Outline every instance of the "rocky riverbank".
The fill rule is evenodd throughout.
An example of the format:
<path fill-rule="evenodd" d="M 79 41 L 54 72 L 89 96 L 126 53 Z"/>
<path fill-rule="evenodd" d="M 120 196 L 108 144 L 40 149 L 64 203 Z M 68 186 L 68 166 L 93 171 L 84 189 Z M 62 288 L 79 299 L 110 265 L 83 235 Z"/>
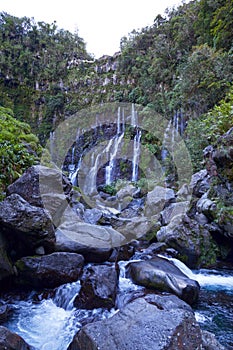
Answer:
<path fill-rule="evenodd" d="M 116 201 L 122 205 L 110 211 L 100 207 L 92 208 L 86 204 L 82 194 L 72 188 L 70 181 L 60 171 L 40 166 L 31 167 L 14 183 L 8 187 L 7 196 L 0 204 L 0 271 L 1 291 L 9 291 L 17 288 L 41 290 L 55 288 L 63 284 L 80 280 L 81 288 L 74 300 L 74 306 L 78 309 L 93 309 L 98 308 L 119 310 L 112 318 L 88 323 L 79 331 L 70 345 L 68 350 L 103 349 L 193 349 L 223 349 L 211 334 L 201 331 L 190 306 L 198 300 L 199 284 L 185 275 L 171 262 L 157 255 L 171 256 L 178 258 L 191 268 L 215 267 L 221 264 L 232 264 L 232 204 L 232 129 L 222 137 L 216 146 L 205 150 L 206 169 L 193 175 L 191 183 L 184 186 L 177 192 L 173 189 L 157 185 L 146 194 L 139 188 L 128 183 L 113 196 L 102 192 L 98 194 L 110 203 Z M 119 290 L 119 268 L 118 261 L 130 261 L 126 268 L 126 274 L 135 283 L 143 287 L 141 291 L 121 294 Z M 5 328 L 0 326 L 2 348 L 7 349 L 21 350 L 32 348 L 20 338 Z M 0 306 L 0 322 L 4 323 L 10 314 L 7 304 L 2 302 Z M 44 196 L 40 196 L 42 186 Z"/>

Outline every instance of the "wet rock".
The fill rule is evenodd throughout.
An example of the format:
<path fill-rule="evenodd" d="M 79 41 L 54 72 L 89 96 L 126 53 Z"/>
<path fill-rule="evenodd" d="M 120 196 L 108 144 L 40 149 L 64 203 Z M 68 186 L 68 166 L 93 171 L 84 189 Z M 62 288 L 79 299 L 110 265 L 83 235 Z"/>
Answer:
<path fill-rule="evenodd" d="M 53 254 L 37 257 L 25 257 L 17 261 L 15 265 L 17 269 L 18 273 L 16 283 L 25 286 L 29 286 L 35 288 L 54 288 L 62 284 L 69 283 L 76 281 L 80 277 L 84 263 L 84 259 L 81 255 L 73 253 L 53 253 Z"/>
<path fill-rule="evenodd" d="M 190 187 L 193 192 L 194 195 L 199 198 L 210 189 L 209 177 L 206 169 L 204 169 L 202 170 L 198 172 L 193 175 L 191 180 Z"/>
<path fill-rule="evenodd" d="M 227 350 L 224 346 L 219 343 L 216 338 L 215 335 L 207 331 L 203 330 L 201 332 L 203 345 L 203 349 L 206 350 Z"/>
<path fill-rule="evenodd" d="M 3 280 L 8 278 L 12 276 L 14 273 L 12 265 L 8 257 L 7 253 L 5 240 L 2 234 L 0 232 L 0 280 L 1 284 L 0 285 L 0 290 L 2 286 L 3 288 Z"/>
<path fill-rule="evenodd" d="M 86 269 L 80 281 L 81 283 L 81 289 L 78 296 L 74 299 L 74 306 L 78 308 L 84 309 L 105 308 L 110 309 L 115 306 L 116 293 L 118 280 L 117 272 L 115 266 L 115 265 L 99 265 L 86 268 Z"/>
<path fill-rule="evenodd" d="M 181 221 L 178 217 L 171 221 L 168 225 L 161 228 L 157 233 L 157 240 L 160 242 L 165 242 L 169 247 L 173 248 L 179 252 L 179 259 L 183 261 L 189 268 L 198 268 L 202 266 L 212 266 L 216 264 L 219 251 L 217 246 L 207 229 L 196 221 L 192 219 L 185 215 Z"/>
<path fill-rule="evenodd" d="M 127 272 L 134 282 L 140 285 L 160 291 L 173 293 L 189 304 L 193 304 L 198 298 L 200 288 L 198 283 L 195 281 L 190 279 L 185 275 L 171 262 L 165 259 L 157 257 L 152 258 L 154 259 L 144 261 L 128 263 Z"/>
<path fill-rule="evenodd" d="M 12 310 L 10 306 L 6 304 L 2 305 L 1 304 L 0 302 L 0 324 L 1 324 L 7 321 L 10 316 L 12 312 Z"/>
<path fill-rule="evenodd" d="M 180 308 L 176 308 L 168 310 L 158 307 L 154 304 L 148 302 L 142 298 L 139 298 L 130 303 L 125 307 L 109 319 L 92 323 L 83 327 L 79 333 L 75 336 L 73 341 L 69 347 L 69 350 L 94 350 L 98 349 L 105 350 L 120 350 L 163 350 L 167 349 L 171 350 L 175 350 L 179 349 L 184 350 L 190 349 L 201 350 L 201 336 L 200 329 L 196 321 L 192 312 Z"/>
<path fill-rule="evenodd" d="M 33 348 L 28 344 L 18 335 L 12 332 L 6 328 L 2 326 L 0 326 L 0 349 L 5 350 L 33 350 Z"/>
<path fill-rule="evenodd" d="M 57 229 L 55 233 L 56 237 L 55 250 L 59 252 L 70 252 L 77 253 L 83 255 L 84 258 L 86 262 L 95 262 L 97 263 L 107 261 L 110 256 L 112 253 L 112 248 L 92 248 L 88 245 L 84 245 L 79 243 L 75 240 L 64 234 L 62 230 L 58 229 Z"/>
<path fill-rule="evenodd" d="M 13 243 L 13 247 L 17 252 L 20 247 L 19 242 L 21 242 L 22 251 L 21 252 L 21 256 L 27 254 L 32 253 L 36 247 L 43 245 L 48 253 L 54 249 L 55 236 L 54 229 L 51 218 L 45 210 L 41 208 L 33 206 L 17 194 L 12 194 L 5 199 L 4 201 L 0 202 L 0 221 L 3 231 L 7 234 L 8 238 Z"/>

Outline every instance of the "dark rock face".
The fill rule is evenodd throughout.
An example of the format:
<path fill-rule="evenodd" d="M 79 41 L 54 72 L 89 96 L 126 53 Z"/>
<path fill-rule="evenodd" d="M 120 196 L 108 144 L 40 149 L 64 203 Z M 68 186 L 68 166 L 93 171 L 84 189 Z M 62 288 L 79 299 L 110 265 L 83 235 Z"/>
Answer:
<path fill-rule="evenodd" d="M 49 255 L 38 257 L 25 257 L 19 260 L 15 264 L 18 272 L 18 276 L 16 282 L 21 285 L 28 286 L 35 288 L 54 288 L 62 284 L 73 282 L 77 280 L 80 276 L 82 271 L 84 260 L 82 256 L 78 254 L 72 253 L 54 253 Z"/>
<path fill-rule="evenodd" d="M 13 333 L 6 328 L 2 326 L 0 326 L 0 349 L 3 350 L 33 350 L 33 348 L 28 344 L 18 335 L 14 333 Z"/>
<path fill-rule="evenodd" d="M 8 318 L 12 310 L 9 305 L 6 304 L 2 305 L 0 303 L 0 324 L 1 324 L 7 321 Z"/>
<path fill-rule="evenodd" d="M 170 292 L 176 295 L 189 304 L 193 304 L 197 300 L 199 293 L 200 288 L 198 283 L 195 281 L 190 279 L 179 270 L 174 264 L 167 260 L 159 257 L 156 257 L 150 260 L 137 262 L 133 262 L 128 265 L 128 273 L 134 282 L 140 285 L 160 291 Z"/>
<path fill-rule="evenodd" d="M 12 264 L 11 264 L 7 255 L 6 244 L 5 246 L 5 241 L 1 233 L 0 234 L 0 276 L 1 286 L 2 286 L 3 283 L 2 282 L 3 279 L 11 277 L 13 274 L 13 269 Z M 1 287 L 0 288 L 1 290 Z"/>
<path fill-rule="evenodd" d="M 179 252 L 179 256 L 185 263 L 189 268 L 198 268 L 201 266 L 210 266 L 216 264 L 218 249 L 217 245 L 214 241 L 208 229 L 201 225 L 195 220 L 185 215 L 181 222 L 179 219 L 177 223 L 176 220 L 172 220 L 168 225 L 163 227 L 158 231 L 157 236 L 158 241 L 166 243 L 169 247 L 173 248 Z"/>
<path fill-rule="evenodd" d="M 47 251 L 53 250 L 55 239 L 55 235 L 53 226 L 51 222 L 51 218 L 45 210 L 41 208 L 33 206 L 30 204 L 17 194 L 12 194 L 0 203 L 0 221 L 3 231 L 7 233 L 8 238 L 10 237 L 12 242 L 17 241 L 13 248 L 17 251 L 19 247 L 17 242 L 21 242 L 24 247 L 25 253 L 32 253 L 37 246 L 43 245 Z"/>
<path fill-rule="evenodd" d="M 118 279 L 117 272 L 114 265 L 99 265 L 93 266 L 87 268 L 84 273 L 81 279 L 81 289 L 79 293 L 74 302 L 74 306 L 78 308 L 92 309 L 97 308 L 105 308 L 109 309 L 115 306 L 116 291 L 117 287 Z"/>
<path fill-rule="evenodd" d="M 192 312 L 181 308 L 172 308 L 168 310 L 147 302 L 146 300 L 139 298 L 129 304 L 111 318 L 106 320 L 96 322 L 84 326 L 81 330 L 75 337 L 68 350 L 94 350 L 98 349 L 105 350 L 149 350 L 163 350 L 167 349 L 172 350 L 185 350 L 190 349 L 201 350 L 202 346 L 200 329 Z"/>

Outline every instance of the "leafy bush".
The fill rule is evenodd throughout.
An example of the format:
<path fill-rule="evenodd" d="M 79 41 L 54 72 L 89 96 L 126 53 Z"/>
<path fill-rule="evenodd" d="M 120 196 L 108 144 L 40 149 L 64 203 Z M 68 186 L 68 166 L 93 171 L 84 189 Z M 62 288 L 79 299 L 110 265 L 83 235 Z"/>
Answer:
<path fill-rule="evenodd" d="M 15 119 L 11 110 L 6 108 L 0 107 L 0 160 L 1 158 L 0 167 L 0 199 L 4 198 L 5 191 L 8 185 L 14 181 L 23 173 L 25 169 L 36 163 L 36 162 L 41 151 L 41 147 L 36 136 L 31 133 L 30 126 L 26 123 L 21 122 Z"/>
<path fill-rule="evenodd" d="M 233 86 L 226 96 L 224 100 L 223 100 L 211 110 L 197 119 L 193 119 L 189 120 L 188 126 L 186 130 L 186 135 L 187 137 L 186 142 L 193 162 L 193 166 L 195 170 L 200 170 L 202 166 L 202 152 L 205 147 L 211 144 L 215 144 L 219 137 L 228 131 L 233 125 Z"/>

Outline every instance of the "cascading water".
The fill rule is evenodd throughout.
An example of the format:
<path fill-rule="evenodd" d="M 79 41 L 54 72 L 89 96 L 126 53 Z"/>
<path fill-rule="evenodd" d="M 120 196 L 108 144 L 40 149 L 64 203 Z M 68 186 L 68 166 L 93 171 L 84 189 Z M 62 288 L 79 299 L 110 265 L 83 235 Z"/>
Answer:
<path fill-rule="evenodd" d="M 117 153 L 119 152 L 119 148 L 121 144 L 124 137 L 125 126 L 124 123 L 124 114 L 122 114 L 122 119 L 121 116 L 121 110 L 119 106 L 118 110 L 117 125 L 117 132 L 114 138 L 110 139 L 105 151 L 106 153 L 109 157 L 109 164 L 106 166 L 105 171 L 105 181 L 106 185 L 110 185 L 113 182 L 114 178 L 115 165 Z"/>
<path fill-rule="evenodd" d="M 199 299 L 194 309 L 196 318 L 202 328 L 215 334 L 220 343 L 232 349 L 233 345 L 233 270 L 210 270 L 202 269 L 198 271 L 192 271 L 185 265 L 177 259 L 170 259 L 180 270 L 190 278 L 196 280 L 200 285 L 201 289 Z"/>
<path fill-rule="evenodd" d="M 86 321 L 93 319 L 98 320 L 111 317 L 118 311 L 114 309 L 109 311 L 102 309 L 87 310 L 75 309 L 73 306 L 73 301 L 80 289 L 80 282 L 75 282 L 69 284 L 63 285 L 56 289 L 54 296 L 46 300 L 38 301 L 39 297 L 35 293 L 30 295 L 27 300 L 19 301 L 18 297 L 12 302 L 13 314 L 10 320 L 3 325 L 22 336 L 30 345 L 34 346 L 35 350 L 66 350 L 73 338 L 73 337 Z M 196 318 L 202 328 L 210 331 L 216 334 L 218 340 L 224 345 L 233 345 L 233 334 L 232 330 L 233 320 L 233 271 L 224 272 L 212 270 L 208 270 L 192 271 L 177 259 L 169 259 L 182 271 L 190 278 L 197 280 L 201 287 L 200 300 L 195 309 Z M 131 280 L 126 277 L 125 270 L 128 261 L 121 261 L 118 263 L 120 269 L 117 302 L 118 308 L 131 300 L 129 295 L 138 297 L 143 294 L 144 287 L 135 285 Z M 138 259 L 129 262 L 139 261 Z"/>
<path fill-rule="evenodd" d="M 132 169 L 132 182 L 136 182 L 138 180 L 139 162 L 140 153 L 141 135 L 141 129 L 140 131 L 138 127 L 136 130 L 136 133 L 134 137 L 133 152 Z"/>

